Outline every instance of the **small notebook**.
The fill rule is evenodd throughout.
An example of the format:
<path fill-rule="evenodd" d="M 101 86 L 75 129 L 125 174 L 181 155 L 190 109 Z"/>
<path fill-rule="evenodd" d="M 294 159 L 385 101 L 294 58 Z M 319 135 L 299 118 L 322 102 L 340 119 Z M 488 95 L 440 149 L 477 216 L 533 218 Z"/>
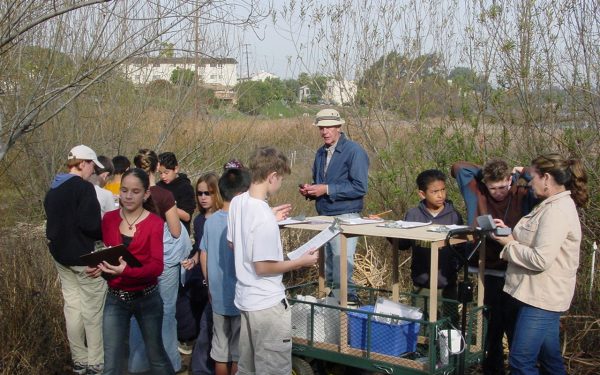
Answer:
<path fill-rule="evenodd" d="M 137 258 L 130 253 L 123 244 L 115 246 L 102 248 L 85 255 L 79 256 L 87 266 L 95 267 L 103 261 L 107 261 L 110 265 L 119 265 L 119 258 L 122 257 L 130 267 L 141 267 L 142 265 Z"/>

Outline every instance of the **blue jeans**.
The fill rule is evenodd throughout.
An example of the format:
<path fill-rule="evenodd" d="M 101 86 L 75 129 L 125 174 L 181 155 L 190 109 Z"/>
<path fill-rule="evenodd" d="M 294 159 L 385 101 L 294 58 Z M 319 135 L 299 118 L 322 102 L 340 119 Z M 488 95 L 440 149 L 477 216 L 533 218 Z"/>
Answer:
<path fill-rule="evenodd" d="M 163 345 L 162 336 L 163 304 L 159 292 L 156 291 L 145 296 L 125 302 L 109 293 L 107 295 L 104 309 L 103 324 L 104 350 L 104 370 L 103 375 L 121 375 L 125 367 L 128 354 L 128 341 L 131 316 L 135 317 L 140 326 L 150 361 L 150 373 L 154 375 L 174 375 L 174 371 Z"/>
<path fill-rule="evenodd" d="M 182 366 L 181 357 L 177 345 L 177 323 L 175 317 L 175 309 L 179 283 L 180 265 L 179 264 L 169 267 L 165 267 L 159 279 L 159 288 L 160 296 L 163 302 L 162 340 L 167 354 L 174 369 L 179 370 Z M 139 326 L 136 320 L 132 318 L 132 323 L 130 332 L 129 351 L 130 349 L 128 368 L 130 373 L 144 372 L 149 370 L 150 366 L 146 352 L 144 343 Z"/>
<path fill-rule="evenodd" d="M 560 348 L 559 335 L 559 320 L 561 313 L 549 311 L 526 305 L 520 307 L 517 320 L 515 327 L 513 340 L 509 355 L 509 362 L 511 369 L 511 375 L 522 375 L 539 374 L 537 363 L 539 362 L 540 366 L 544 373 L 556 375 L 566 374 Z"/>
<path fill-rule="evenodd" d="M 330 285 L 333 283 L 336 288 L 339 288 L 340 282 L 340 264 L 341 242 L 341 234 L 334 238 L 325 245 L 325 271 L 326 283 Z M 353 286 L 352 279 L 354 263 L 354 256 L 359 237 L 351 237 L 347 239 L 347 272 L 348 294 L 352 294 L 355 293 Z M 358 213 L 349 213 L 336 216 L 342 219 L 355 218 L 361 217 Z"/>

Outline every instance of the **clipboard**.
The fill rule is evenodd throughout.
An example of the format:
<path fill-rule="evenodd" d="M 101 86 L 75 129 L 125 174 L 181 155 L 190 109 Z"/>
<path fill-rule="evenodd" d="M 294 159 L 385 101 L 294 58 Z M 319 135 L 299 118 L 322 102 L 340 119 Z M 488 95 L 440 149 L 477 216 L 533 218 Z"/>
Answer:
<path fill-rule="evenodd" d="M 329 241 L 342 232 L 340 226 L 340 222 L 337 217 L 332 224 L 323 230 L 312 238 L 307 242 L 295 250 L 291 252 L 287 253 L 288 259 L 292 260 L 296 259 L 300 257 L 304 254 L 311 249 L 315 248 L 319 248 Z"/>
<path fill-rule="evenodd" d="M 141 267 L 142 265 L 138 259 L 130 253 L 124 245 L 120 244 L 112 247 L 105 247 L 87 254 L 80 256 L 80 258 L 88 267 L 95 267 L 103 261 L 107 261 L 110 265 L 119 265 L 119 258 L 122 257 L 130 267 Z"/>

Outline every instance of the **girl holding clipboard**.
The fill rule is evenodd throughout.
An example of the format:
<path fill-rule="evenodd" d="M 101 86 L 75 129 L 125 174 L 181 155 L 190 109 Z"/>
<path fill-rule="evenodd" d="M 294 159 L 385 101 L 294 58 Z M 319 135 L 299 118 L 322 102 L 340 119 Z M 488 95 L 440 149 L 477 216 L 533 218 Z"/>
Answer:
<path fill-rule="evenodd" d="M 122 177 L 120 192 L 121 209 L 107 213 L 102 220 L 103 242 L 108 246 L 125 245 L 130 253 L 141 262 L 142 267 L 130 267 L 122 257 L 116 266 L 103 262 L 92 268 L 88 267 L 87 273 L 94 278 L 103 274 L 107 276 L 109 289 L 105 300 L 103 323 L 104 349 L 104 375 L 120 375 L 126 366 L 127 341 L 131 316 L 135 316 L 141 328 L 150 362 L 151 374 L 175 374 L 164 348 L 161 333 L 163 314 L 163 303 L 158 290 L 158 276 L 163 272 L 163 220 L 151 212 L 153 203 L 150 197 L 149 184 L 149 177 L 141 168 L 127 170 Z"/>

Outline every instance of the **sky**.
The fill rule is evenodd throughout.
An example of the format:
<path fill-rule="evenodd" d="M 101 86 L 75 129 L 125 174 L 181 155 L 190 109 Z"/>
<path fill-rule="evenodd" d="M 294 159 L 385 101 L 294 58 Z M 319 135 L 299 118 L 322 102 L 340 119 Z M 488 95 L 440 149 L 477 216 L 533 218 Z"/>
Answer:
<path fill-rule="evenodd" d="M 344 74 L 345 78 L 353 79 L 358 65 L 368 65 L 381 56 L 384 51 L 396 50 L 405 51 L 410 48 L 408 40 L 416 36 L 415 18 L 423 21 L 421 35 L 424 54 L 433 50 L 446 49 L 457 52 L 434 36 L 433 24 L 441 23 L 441 19 L 455 7 L 462 11 L 460 3 L 451 0 L 416 2 L 405 0 L 256 0 L 263 6 L 267 3 L 271 4 L 274 12 L 264 20 L 253 30 L 238 30 L 234 33 L 232 55 L 238 60 L 240 77 L 263 70 L 275 74 L 281 78 L 297 78 L 301 72 L 329 74 L 333 58 L 324 50 L 333 48 L 336 33 L 341 35 L 338 55 L 348 54 L 345 61 L 349 68 Z M 374 47 L 369 46 L 369 42 L 376 46 L 375 41 L 365 41 L 362 36 L 366 26 L 375 33 L 373 39 L 382 38 L 384 34 L 389 33 L 387 41 Z M 447 31 L 456 35 L 461 20 L 451 19 Z M 308 4 L 307 18 L 302 21 L 298 16 L 299 8 L 302 3 Z M 309 24 L 319 10 L 322 11 L 320 25 L 323 29 Z M 284 9 L 289 8 L 293 2 L 297 6 L 293 17 L 285 16 Z M 337 16 L 340 21 L 336 28 L 330 21 Z M 448 56 L 448 60 L 457 61 L 457 55 Z M 357 58 L 362 58 L 361 62 L 352 61 Z M 314 42 L 315 38 L 321 40 L 318 44 Z M 319 31 L 325 32 L 321 37 Z"/>
<path fill-rule="evenodd" d="M 263 70 L 275 74 L 281 78 L 296 78 L 303 71 L 308 71 L 307 67 L 303 68 L 297 60 L 298 52 L 295 45 L 290 36 L 289 27 L 284 21 L 279 18 L 274 22 L 273 18 L 269 17 L 260 23 L 255 30 L 247 30 L 240 33 L 237 39 L 239 43 L 238 55 L 236 57 L 239 63 L 240 72 L 240 76 L 246 76 L 249 67 L 250 74 Z M 278 15 L 281 10 L 283 5 L 289 1 L 273 0 L 273 6 Z M 248 59 L 246 59 L 246 50 L 248 53 Z"/>

